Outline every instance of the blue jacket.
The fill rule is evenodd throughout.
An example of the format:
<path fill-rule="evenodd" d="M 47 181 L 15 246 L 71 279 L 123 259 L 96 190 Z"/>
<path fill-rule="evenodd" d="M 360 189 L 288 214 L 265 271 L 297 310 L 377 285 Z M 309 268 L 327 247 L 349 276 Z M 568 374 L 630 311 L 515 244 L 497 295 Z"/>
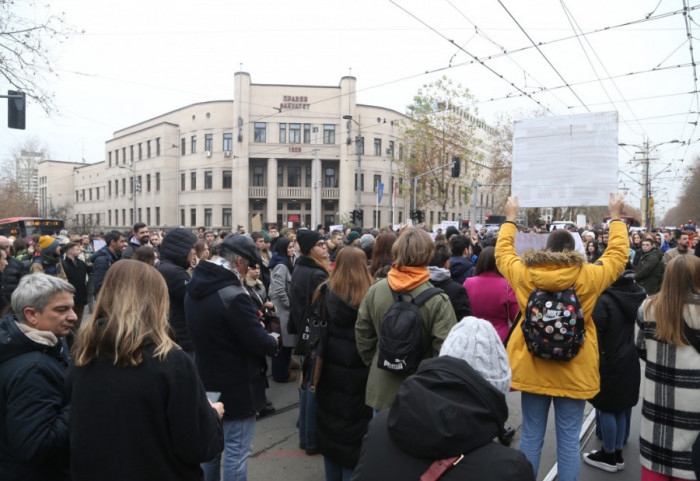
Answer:
<path fill-rule="evenodd" d="M 257 309 L 246 290 L 242 287 L 236 274 L 222 266 L 210 261 L 202 261 L 195 267 L 185 295 L 185 317 L 195 352 L 195 363 L 206 390 L 222 393 L 221 401 L 225 407 L 225 419 L 243 419 L 254 415 L 264 407 L 267 368 L 265 356 L 274 354 L 277 349 L 277 341 L 267 333 L 259 321 Z"/>
<path fill-rule="evenodd" d="M 91 256 L 90 260 L 93 264 L 94 297 L 97 298 L 107 272 L 107 271 L 111 265 L 120 259 L 120 257 L 112 252 L 107 246 L 104 246 L 94 254 Z"/>
<path fill-rule="evenodd" d="M 450 258 L 450 272 L 452 279 L 462 285 L 466 279 L 466 278 L 474 276 L 475 264 L 470 259 L 460 256 L 454 256 Z"/>
<path fill-rule="evenodd" d="M 0 478 L 4 481 L 20 480 L 24 481 L 41 480 L 69 480 L 68 426 L 69 408 L 64 391 L 64 382 L 68 361 L 66 343 L 61 339 L 53 346 L 34 341 L 20 330 L 13 315 L 0 319 L 0 420 Z"/>

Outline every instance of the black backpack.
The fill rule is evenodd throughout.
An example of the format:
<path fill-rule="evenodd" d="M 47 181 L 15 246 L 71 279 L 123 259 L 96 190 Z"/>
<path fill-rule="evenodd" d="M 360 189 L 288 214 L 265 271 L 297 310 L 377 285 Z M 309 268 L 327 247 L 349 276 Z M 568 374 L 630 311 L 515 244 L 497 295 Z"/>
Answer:
<path fill-rule="evenodd" d="M 577 355 L 585 339 L 584 314 L 579 300 L 573 287 L 559 292 L 550 292 L 537 288 L 530 294 L 521 325 L 528 350 L 535 356 L 546 359 L 569 361 Z"/>
<path fill-rule="evenodd" d="M 390 288 L 393 297 L 395 302 L 383 316 L 378 351 L 377 367 L 386 370 L 397 373 L 408 374 L 415 371 L 423 357 L 424 349 L 422 335 L 422 328 L 423 320 L 419 308 L 432 297 L 443 292 L 440 288 L 432 287 L 424 291 L 414 299 L 410 294 L 404 293 L 399 294 Z M 407 296 L 410 300 L 402 300 Z"/>

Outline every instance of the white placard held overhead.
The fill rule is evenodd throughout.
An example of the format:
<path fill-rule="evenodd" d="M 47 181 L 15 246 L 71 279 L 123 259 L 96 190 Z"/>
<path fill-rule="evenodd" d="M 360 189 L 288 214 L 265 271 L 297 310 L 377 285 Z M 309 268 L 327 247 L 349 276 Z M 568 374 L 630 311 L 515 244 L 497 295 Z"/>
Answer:
<path fill-rule="evenodd" d="M 518 196 L 520 207 L 608 206 L 610 192 L 617 192 L 618 122 L 617 111 L 531 119 L 515 122 L 513 132 L 512 195 Z"/>
<path fill-rule="evenodd" d="M 331 233 L 336 230 L 343 232 L 343 225 L 333 225 L 329 227 L 329 231 L 327 232 Z"/>

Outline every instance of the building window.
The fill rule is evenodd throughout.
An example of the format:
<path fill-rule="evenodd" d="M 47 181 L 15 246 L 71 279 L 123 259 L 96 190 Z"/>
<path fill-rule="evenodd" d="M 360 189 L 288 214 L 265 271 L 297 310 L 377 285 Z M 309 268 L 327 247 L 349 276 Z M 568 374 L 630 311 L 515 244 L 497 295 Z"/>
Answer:
<path fill-rule="evenodd" d="M 112 223 L 112 211 L 110 210 L 108 210 L 108 224 L 111 225 Z"/>
<path fill-rule="evenodd" d="M 361 177 L 360 181 L 361 183 L 360 190 L 363 191 L 364 191 L 364 174 L 362 174 Z M 357 191 L 358 190 L 357 175 L 356 173 L 355 175 L 355 191 Z"/>
<path fill-rule="evenodd" d="M 195 135 L 191 136 L 191 153 L 194 154 L 196 153 L 197 149 L 197 137 L 198 136 Z"/>
<path fill-rule="evenodd" d="M 151 223 L 151 209 L 152 208 L 148 207 L 146 209 L 146 222 L 150 227 Z"/>
<path fill-rule="evenodd" d="M 156 219 L 156 225 L 160 225 L 160 207 L 155 207 Z"/>
<path fill-rule="evenodd" d="M 278 187 L 282 187 L 283 185 L 283 168 L 282 166 L 278 166 L 277 173 L 277 185 Z"/>
<path fill-rule="evenodd" d="M 110 152 L 112 151 L 108 152 L 108 164 L 110 168 L 112 165 L 112 152 Z"/>
<path fill-rule="evenodd" d="M 186 187 L 185 188 L 186 182 L 186 175 L 185 173 L 181 173 L 180 184 L 181 182 L 180 189 L 182 191 L 184 191 Z"/>
<path fill-rule="evenodd" d="M 324 144 L 335 144 L 335 125 L 328 124 L 324 124 L 323 141 Z"/>
<path fill-rule="evenodd" d="M 301 187 L 301 167 L 297 166 L 289 166 L 287 173 L 287 187 Z"/>
<path fill-rule="evenodd" d="M 394 153 L 394 141 L 389 141 L 389 155 L 393 157 Z"/>
<path fill-rule="evenodd" d="M 134 147 L 132 144 L 130 147 L 130 161 L 133 162 L 134 160 Z"/>
<path fill-rule="evenodd" d="M 118 179 L 115 179 L 114 184 L 114 195 L 117 196 L 119 195 L 119 183 Z"/>
<path fill-rule="evenodd" d="M 126 178 L 122 178 L 122 194 L 125 195 L 126 195 Z"/>
<path fill-rule="evenodd" d="M 381 224 L 381 211 L 375 210 L 373 210 L 373 224 L 371 225 L 379 227 Z"/>
<path fill-rule="evenodd" d="M 212 209 L 210 208 L 205 208 L 204 211 L 204 225 L 207 226 L 211 226 L 212 224 Z"/>
<path fill-rule="evenodd" d="M 76 203 L 79 202 L 79 191 L 77 190 L 75 191 Z"/>
<path fill-rule="evenodd" d="M 373 190 L 374 193 L 378 192 L 378 187 L 381 182 L 381 175 L 374 175 Z M 377 225 L 376 223 L 372 225 Z"/>
<path fill-rule="evenodd" d="M 252 181 L 253 186 L 264 186 L 264 167 L 262 166 L 254 166 L 253 169 L 253 183 Z"/>
<path fill-rule="evenodd" d="M 191 172 L 190 175 L 190 189 L 192 190 L 196 190 L 196 183 L 197 177 L 196 172 Z"/>
<path fill-rule="evenodd" d="M 297 143 L 297 144 L 301 142 L 301 124 L 297 123 L 289 123 L 289 142 L 292 143 Z"/>
<path fill-rule="evenodd" d="M 142 177 L 143 176 L 139 175 L 136 180 L 136 184 L 135 189 L 136 193 L 142 192 Z"/>
<path fill-rule="evenodd" d="M 286 128 L 287 124 L 285 123 L 280 123 L 279 126 L 279 143 L 286 143 L 287 139 L 286 138 Z"/>
<path fill-rule="evenodd" d="M 183 157 L 186 153 L 186 140 L 187 139 L 183 138 L 181 140 L 181 155 L 183 155 Z"/>
<path fill-rule="evenodd" d="M 134 218 L 134 210 L 135 209 L 131 208 L 129 210 L 129 217 L 130 219 L 129 224 L 133 224 L 132 225 L 135 223 Z"/>
<path fill-rule="evenodd" d="M 190 211 L 190 224 L 191 226 L 195 226 L 197 225 L 196 218 L 196 208 L 191 208 Z"/>
<path fill-rule="evenodd" d="M 156 174 L 156 187 L 155 189 L 158 193 L 160 190 L 160 174 L 158 171 Z"/>
<path fill-rule="evenodd" d="M 111 181 L 108 181 L 107 185 L 108 189 L 108 196 L 111 197 L 112 187 Z"/>
<path fill-rule="evenodd" d="M 305 186 L 307 187 L 311 187 L 312 175 L 312 167 L 310 166 L 306 166 L 306 179 Z"/>
<path fill-rule="evenodd" d="M 225 170 L 223 171 L 223 175 L 222 188 L 225 189 L 231 189 L 232 187 L 232 171 L 230 170 Z"/>
<path fill-rule="evenodd" d="M 231 152 L 232 150 L 232 133 L 224 133 L 223 136 L 223 151 L 227 152 Z"/>
<path fill-rule="evenodd" d="M 209 151 L 209 152 L 213 151 L 213 134 L 205 134 L 205 151 Z"/>
<path fill-rule="evenodd" d="M 126 162 L 126 147 L 123 147 L 122 150 L 122 163 L 125 164 Z"/>
<path fill-rule="evenodd" d="M 185 225 L 185 209 L 181 209 L 180 212 L 180 225 L 183 226 Z"/>
<path fill-rule="evenodd" d="M 150 192 L 151 190 L 151 174 L 147 174 L 146 177 L 146 182 L 147 192 Z"/>
<path fill-rule="evenodd" d="M 204 174 L 204 190 L 208 190 L 212 189 L 213 183 L 213 175 L 212 171 L 205 171 Z M 207 224 L 205 225 L 211 225 L 209 224 L 211 223 Z"/>
<path fill-rule="evenodd" d="M 161 155 L 160 146 L 160 138 L 156 138 L 156 156 L 160 156 Z"/>
<path fill-rule="evenodd" d="M 225 227 L 230 227 L 232 224 L 232 209 L 230 208 L 223 208 L 222 211 L 222 225 Z"/>
<path fill-rule="evenodd" d="M 324 174 L 324 187 L 332 188 L 336 188 L 337 186 L 336 168 L 332 167 L 326 167 Z"/>
<path fill-rule="evenodd" d="M 399 195 L 403 195 L 403 178 L 399 178 L 398 187 L 398 193 Z"/>
<path fill-rule="evenodd" d="M 115 165 L 118 165 L 119 163 L 119 150 L 117 149 L 114 151 L 115 155 Z"/>
<path fill-rule="evenodd" d="M 130 186 L 129 193 L 132 194 L 134 193 L 134 178 L 133 176 L 129 178 L 129 184 Z"/>
<path fill-rule="evenodd" d="M 380 156 L 382 155 L 381 146 L 381 139 L 379 138 L 375 138 L 374 141 L 374 155 L 376 156 Z M 378 224 L 373 224 L 376 225 Z"/>
<path fill-rule="evenodd" d="M 301 203 L 291 203 L 291 202 L 287 204 L 287 210 L 290 211 L 300 211 L 301 209 Z"/>
<path fill-rule="evenodd" d="M 364 154 L 364 137 L 360 136 L 356 136 L 355 141 L 355 148 L 356 146 L 355 153 L 358 154 Z"/>
<path fill-rule="evenodd" d="M 254 122 L 254 142 L 262 143 L 266 143 L 266 123 L 260 122 Z"/>
<path fill-rule="evenodd" d="M 89 200 L 92 201 L 92 188 L 90 188 L 89 191 Z"/>
<path fill-rule="evenodd" d="M 404 150 L 403 145 L 399 145 L 399 160 L 404 160 Z"/>
<path fill-rule="evenodd" d="M 306 143 L 310 143 L 311 139 L 310 138 L 311 128 L 310 124 L 304 124 L 303 127 L 303 142 Z"/>
<path fill-rule="evenodd" d="M 151 142 L 149 139 L 146 143 L 147 149 L 147 158 L 151 158 L 152 154 L 151 146 Z"/>
<path fill-rule="evenodd" d="M 99 200 L 100 200 L 100 189 L 98 186 L 96 189 L 96 199 Z"/>
<path fill-rule="evenodd" d="M 138 160 L 142 160 L 143 156 L 142 153 L 143 155 L 142 143 L 139 143 L 138 146 Z"/>
<path fill-rule="evenodd" d="M 137 210 L 138 220 L 138 222 L 142 222 L 142 208 L 139 207 Z"/>

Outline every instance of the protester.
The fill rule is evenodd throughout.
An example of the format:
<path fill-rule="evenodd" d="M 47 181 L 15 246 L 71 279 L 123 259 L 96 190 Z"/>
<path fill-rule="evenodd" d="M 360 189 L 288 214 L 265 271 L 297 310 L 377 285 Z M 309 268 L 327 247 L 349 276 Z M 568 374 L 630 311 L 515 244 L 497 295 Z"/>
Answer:
<path fill-rule="evenodd" d="M 66 274 L 68 282 L 75 288 L 74 301 L 74 309 L 77 319 L 74 325 L 69 336 L 67 337 L 68 347 L 72 347 L 76 334 L 80 327 L 83 316 L 84 310 L 88 300 L 87 277 L 88 273 L 92 272 L 92 268 L 80 259 L 81 246 L 71 242 L 65 246 L 66 255 L 63 261 L 63 269 Z"/>
<path fill-rule="evenodd" d="M 520 311 L 515 292 L 508 282 L 500 273 L 496 265 L 495 249 L 492 245 L 484 248 L 477 261 L 475 269 L 474 276 L 465 280 L 464 285 L 471 300 L 471 310 L 474 316 L 491 322 L 503 343 L 505 342 L 511 326 Z"/>
<path fill-rule="evenodd" d="M 450 480 L 487 479 L 497 481 L 535 481 L 532 468 L 522 453 L 492 441 L 503 434 L 508 412 L 505 395 L 509 388 L 511 374 L 505 350 L 498 335 L 488 321 L 468 316 L 453 327 L 444 342 L 438 358 L 423 360 L 416 374 L 405 380 L 390 408 L 377 414 L 370 424 L 368 434 L 363 443 L 360 458 L 352 479 L 360 481 L 417 480 L 433 466 L 435 461 L 444 460 L 449 469 L 441 479 Z"/>
<path fill-rule="evenodd" d="M 61 278 L 66 281 L 66 276 L 61 263 L 61 248 L 58 240 L 48 236 L 41 236 L 38 243 L 40 249 L 39 256 L 34 258 L 33 262 L 30 268 L 30 273 L 43 273 Z"/>
<path fill-rule="evenodd" d="M 457 319 L 461 319 L 464 317 L 471 316 L 470 299 L 464 286 L 452 280 L 449 269 L 450 255 L 449 247 L 445 244 L 436 244 L 433 257 L 428 268 L 430 277 L 430 281 L 434 286 L 443 290 L 450 300 Z"/>
<path fill-rule="evenodd" d="M 209 260 L 211 256 L 210 251 L 209 245 L 205 239 L 200 239 L 196 241 L 194 246 L 196 258 L 197 263 L 202 260 Z"/>
<path fill-rule="evenodd" d="M 640 379 L 639 361 L 634 347 L 634 329 L 637 310 L 646 297 L 645 289 L 634 283 L 634 270 L 625 270 L 619 278 L 599 297 L 592 314 L 598 337 L 600 357 L 599 369 L 600 375 L 600 391 L 590 402 L 597 410 L 597 423 L 600 427 L 603 443 L 602 449 L 582 455 L 587 464 L 613 473 L 624 468 L 624 460 L 622 454 L 623 445 L 627 440 L 630 428 L 631 410 L 638 402 Z"/>
<path fill-rule="evenodd" d="M 472 260 L 473 251 L 472 242 L 469 237 L 462 235 L 453 235 L 450 239 L 450 245 L 452 256 L 450 259 L 450 270 L 452 279 L 462 285 L 465 279 L 474 275 L 475 266 Z"/>
<path fill-rule="evenodd" d="M 599 250 L 599 246 L 597 241 L 593 240 L 586 243 L 586 259 L 587 263 L 592 264 L 598 261 L 602 254 Z"/>
<path fill-rule="evenodd" d="M 373 281 L 367 268 L 367 259 L 363 252 L 357 249 L 343 249 L 337 254 L 335 266 L 328 279 L 316 291 L 315 302 L 323 303 L 321 310 L 321 325 L 326 324 L 322 329 L 317 366 L 311 385 L 315 386 L 318 406 L 317 444 L 324 457 L 325 481 L 348 481 L 357 462 L 363 438 L 373 411 L 365 404 L 366 383 L 369 370 L 360 357 L 355 342 L 355 323 L 357 316 L 357 309 Z"/>
<path fill-rule="evenodd" d="M 370 274 L 376 279 L 385 278 L 395 260 L 392 253 L 392 249 L 393 245 L 397 239 L 397 236 L 394 232 L 388 231 L 382 233 L 377 237 L 372 255 L 370 270 Z"/>
<path fill-rule="evenodd" d="M 114 230 L 108 233 L 104 238 L 106 245 L 97 251 L 90 259 L 93 264 L 94 290 L 94 297 L 97 298 L 106 274 L 111 265 L 118 261 L 121 257 L 123 251 L 126 247 L 126 241 L 124 235 L 118 231 Z"/>
<path fill-rule="evenodd" d="M 150 235 L 149 230 L 146 224 L 139 222 L 134 225 L 132 238 L 129 241 L 127 246 L 122 253 L 122 259 L 130 259 L 135 251 L 137 249 L 142 246 L 149 245 L 150 239 Z"/>
<path fill-rule="evenodd" d="M 68 351 L 64 339 L 77 319 L 72 309 L 74 288 L 63 279 L 38 273 L 23 277 L 12 297 L 12 307 L 15 314 L 6 316 L 0 320 L 0 420 L 0 479 L 5 481 L 46 480 L 69 480 L 68 417 L 70 409 L 64 393 L 65 372 L 68 365 Z"/>
<path fill-rule="evenodd" d="M 647 238 L 642 241 L 641 246 L 641 255 L 638 263 L 635 268 L 635 281 L 643 287 L 649 295 L 656 294 L 660 288 L 664 274 L 664 270 L 663 255 L 659 249 L 657 249 L 651 239 Z"/>
<path fill-rule="evenodd" d="M 674 258 L 680 255 L 686 255 L 690 253 L 692 254 L 689 248 L 689 244 L 690 242 L 688 234 L 684 233 L 680 231 L 676 231 L 676 237 L 677 245 L 664 253 L 663 258 L 664 265 L 668 265 L 669 262 Z"/>
<path fill-rule="evenodd" d="M 270 300 L 275 306 L 280 323 L 281 338 L 279 354 L 271 359 L 273 381 L 282 383 L 296 381 L 296 373 L 290 372 L 291 353 L 297 342 L 297 336 L 289 333 L 288 328 L 290 317 L 291 302 L 290 300 L 293 251 L 291 240 L 285 237 L 278 239 L 275 244 L 269 266 L 271 273 L 271 282 L 269 296 Z"/>
<path fill-rule="evenodd" d="M 678 255 L 668 263 L 659 293 L 645 301 L 639 311 L 636 345 L 640 358 L 646 362 L 643 392 L 643 405 L 640 435 L 640 450 L 642 469 L 642 481 L 665 479 L 695 479 L 691 459 L 691 448 L 700 433 L 700 392 L 698 388 L 700 384 L 700 259 L 694 256 Z"/>
<path fill-rule="evenodd" d="M 428 233 L 419 228 L 409 227 L 399 237 L 392 247 L 392 253 L 396 260 L 386 279 L 380 279 L 368 291 L 359 308 L 355 331 L 357 347 L 363 361 L 370 369 L 366 392 L 366 403 L 376 411 L 381 411 L 390 407 L 402 382 L 409 376 L 408 372 L 395 372 L 379 368 L 377 364 L 380 350 L 378 348 L 381 338 L 382 322 L 384 316 L 394 303 L 394 293 L 407 295 L 414 299 L 430 288 L 428 266 L 434 252 L 433 243 Z M 421 330 L 423 358 L 436 357 L 447 334 L 456 321 L 454 311 L 446 294 L 442 293 L 432 297 L 419 308 L 422 320 Z"/>
<path fill-rule="evenodd" d="M 164 280 L 155 270 L 138 261 L 124 259 L 109 270 L 93 314 L 79 334 L 75 351 L 75 366 L 70 368 L 66 381 L 67 394 L 72 407 L 69 428 L 71 451 L 71 470 L 73 481 L 90 480 L 199 480 L 203 474 L 198 463 L 210 460 L 223 450 L 223 434 L 220 419 L 224 412 L 224 404 L 209 402 L 192 360 L 168 337 L 167 322 L 169 302 L 168 290 Z"/>
<path fill-rule="evenodd" d="M 131 260 L 134 260 L 146 263 L 152 266 L 156 266 L 159 261 L 159 257 L 158 252 L 155 247 L 151 246 L 142 246 L 135 250 Z"/>
<path fill-rule="evenodd" d="M 547 237 L 546 251 L 524 251 L 522 258 L 515 251 L 514 242 L 518 209 L 517 197 L 508 199 L 506 206 L 507 221 L 502 225 L 495 253 L 498 270 L 515 290 L 522 315 L 519 328 L 514 329 L 508 343 L 507 350 L 513 374 L 512 387 L 521 391 L 521 404 L 523 416 L 522 435 L 519 448 L 527 457 L 537 475 L 550 404 L 554 404 L 556 424 L 558 479 L 562 481 L 578 480 L 580 466 L 579 437 L 586 400 L 594 397 L 600 391 L 600 378 L 598 370 L 598 345 L 595 327 L 591 315 L 597 299 L 604 290 L 618 278 L 629 258 L 629 245 L 626 224 L 620 220 L 623 204 L 622 194 L 616 197 L 611 194 L 609 207 L 611 217 L 609 242 L 603 255 L 595 264 L 586 264 L 583 255 L 576 251 L 573 237 L 567 230 L 556 230 Z M 569 360 L 561 361 L 533 355 L 531 351 L 540 349 L 523 333 L 523 323 L 530 323 L 532 313 L 527 310 L 528 297 L 537 295 L 536 289 L 556 293 L 572 288 L 580 304 L 580 310 L 575 309 L 576 299 L 572 300 L 570 313 L 575 317 L 584 316 L 585 340 L 577 352 L 569 352 Z M 571 338 L 570 332 L 581 333 L 581 328 L 567 323 L 570 328 L 560 328 Z"/>
<path fill-rule="evenodd" d="M 11 248 L 12 246 L 9 239 L 4 236 L 0 236 L 0 250 L 5 251 L 7 265 L 3 271 L 1 277 L 2 293 L 5 297 L 5 301 L 2 303 L 9 303 L 11 299 L 11 295 L 19 284 L 21 278 L 29 272 L 29 266 L 27 265 L 17 258 L 11 256 Z M 18 238 L 15 242 L 25 242 Z"/>

